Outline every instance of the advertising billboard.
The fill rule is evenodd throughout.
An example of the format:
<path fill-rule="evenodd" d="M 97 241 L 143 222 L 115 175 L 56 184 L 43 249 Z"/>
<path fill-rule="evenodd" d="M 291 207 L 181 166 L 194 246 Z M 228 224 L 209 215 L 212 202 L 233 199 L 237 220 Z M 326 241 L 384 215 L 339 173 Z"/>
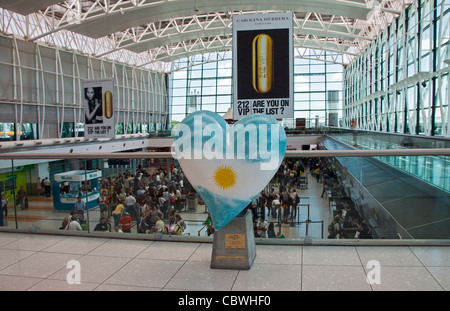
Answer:
<path fill-rule="evenodd" d="M 247 14 L 233 15 L 233 77 L 234 81 L 233 104 L 233 117 L 236 121 L 250 114 L 263 114 L 270 115 L 277 119 L 288 118 L 293 118 L 293 20 L 291 11 L 286 13 Z"/>

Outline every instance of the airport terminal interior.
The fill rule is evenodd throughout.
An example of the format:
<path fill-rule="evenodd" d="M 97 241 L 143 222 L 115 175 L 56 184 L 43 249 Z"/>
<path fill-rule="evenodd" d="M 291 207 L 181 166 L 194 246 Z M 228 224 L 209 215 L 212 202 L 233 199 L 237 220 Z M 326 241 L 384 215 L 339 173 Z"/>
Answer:
<path fill-rule="evenodd" d="M 176 0 L 172 1 L 94 0 L 33 0 L 13 1 L 0 0 L 0 191 L 2 198 L 0 213 L 0 291 L 51 290 L 240 291 L 405 290 L 449 291 L 450 283 L 450 0 L 349 0 L 249 1 Z M 208 206 L 194 181 L 189 179 L 173 149 L 186 117 L 199 111 L 215 112 L 231 128 L 241 119 L 242 108 L 236 101 L 244 65 L 254 71 L 244 76 L 263 99 L 264 88 L 277 87 L 278 67 L 285 65 L 290 104 L 270 111 L 286 135 L 286 153 L 263 188 L 242 210 L 251 217 L 251 238 L 257 253 L 249 268 L 214 269 L 211 264 L 220 230 L 215 230 L 211 215 L 216 206 Z M 256 21 L 257 27 L 270 27 L 265 16 L 287 16 L 291 18 L 287 59 L 267 58 L 273 68 L 274 80 L 264 80 L 256 71 L 258 44 L 271 37 L 265 34 L 248 45 L 254 59 L 238 63 L 238 43 L 248 30 L 238 32 L 237 23 Z M 81 283 L 77 284 L 68 280 L 71 264 L 81 264 Z M 282 40 L 272 35 L 276 46 Z M 270 50 L 276 57 L 279 49 Z"/>

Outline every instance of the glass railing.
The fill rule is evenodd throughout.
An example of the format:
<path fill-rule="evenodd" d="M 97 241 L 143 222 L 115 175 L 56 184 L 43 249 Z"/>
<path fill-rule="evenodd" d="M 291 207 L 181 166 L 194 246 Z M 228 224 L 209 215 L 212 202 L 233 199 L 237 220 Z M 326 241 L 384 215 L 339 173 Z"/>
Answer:
<path fill-rule="evenodd" d="M 363 131 L 342 131 L 339 133 L 330 133 L 329 136 L 356 149 L 363 150 L 403 149 L 427 149 L 450 148 L 450 139 L 440 138 L 420 137 L 416 136 L 369 132 Z M 408 174 L 413 178 L 418 178 L 434 186 L 447 191 L 450 187 L 450 157 L 445 155 L 418 155 L 410 156 L 406 155 L 404 156 L 381 156 L 377 158 L 381 161 Z"/>
<path fill-rule="evenodd" d="M 282 165 L 271 181 L 263 190 L 263 195 L 249 204 L 254 216 L 255 235 L 257 243 L 294 243 L 344 241 L 348 242 L 393 241 L 435 241 L 449 243 L 450 185 L 447 177 L 441 177 L 440 187 L 423 179 L 421 173 L 431 168 L 430 176 L 449 173 L 448 163 L 432 160 L 439 157 L 448 160 L 450 149 L 438 149 L 319 150 L 303 151 L 288 151 Z M 104 235 L 129 238 L 192 240 L 212 241 L 214 231 L 208 219 L 208 207 L 191 186 L 170 152 L 132 152 L 134 153 L 82 154 L 0 154 L 0 191 L 2 195 L 2 216 L 0 220 L 0 230 L 53 233 L 58 234 Z M 397 163 L 402 163 L 409 157 L 416 167 L 416 171 L 406 171 Z M 182 229 L 176 227 L 180 222 Z"/>

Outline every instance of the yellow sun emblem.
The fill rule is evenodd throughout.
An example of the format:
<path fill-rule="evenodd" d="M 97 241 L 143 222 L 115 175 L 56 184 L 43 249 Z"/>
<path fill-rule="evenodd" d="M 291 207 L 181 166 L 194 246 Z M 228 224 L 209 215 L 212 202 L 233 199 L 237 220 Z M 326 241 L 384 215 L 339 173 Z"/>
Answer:
<path fill-rule="evenodd" d="M 217 168 L 214 172 L 214 181 L 218 187 L 222 189 L 223 190 L 227 190 L 232 187 L 235 186 L 236 182 L 237 175 L 235 171 L 229 166 L 225 165 L 222 165 Z"/>

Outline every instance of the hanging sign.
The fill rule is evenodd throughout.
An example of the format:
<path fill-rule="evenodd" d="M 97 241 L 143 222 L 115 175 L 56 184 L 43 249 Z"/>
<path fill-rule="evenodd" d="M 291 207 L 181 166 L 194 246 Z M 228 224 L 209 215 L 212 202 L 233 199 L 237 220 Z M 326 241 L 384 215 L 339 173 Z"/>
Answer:
<path fill-rule="evenodd" d="M 84 80 L 83 97 L 85 121 L 85 138 L 115 138 L 115 132 L 114 110 L 113 95 L 113 79 L 99 79 L 95 80 Z"/>
<path fill-rule="evenodd" d="M 293 91 L 293 23 L 292 12 L 286 13 L 248 14 L 233 15 L 233 75 L 234 79 L 233 106 L 233 119 L 238 120 L 245 116 L 253 114 L 263 114 L 270 115 L 277 119 L 288 118 L 293 118 L 294 114 Z"/>

